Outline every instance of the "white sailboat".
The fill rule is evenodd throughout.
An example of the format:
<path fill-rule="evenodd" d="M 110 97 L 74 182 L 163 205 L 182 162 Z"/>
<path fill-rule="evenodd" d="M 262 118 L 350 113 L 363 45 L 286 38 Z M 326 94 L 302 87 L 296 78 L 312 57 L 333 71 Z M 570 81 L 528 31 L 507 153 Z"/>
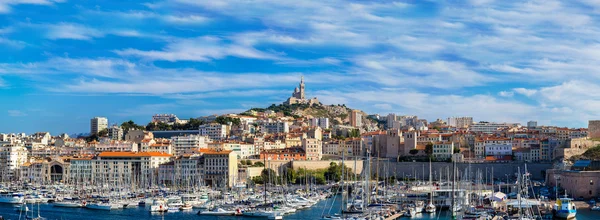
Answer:
<path fill-rule="evenodd" d="M 432 173 L 431 164 L 431 160 L 430 158 L 429 165 L 429 178 L 430 194 L 430 198 L 429 202 L 425 208 L 425 212 L 428 213 L 435 213 L 436 211 L 436 207 L 433 202 L 433 194 L 434 190 L 433 189 L 434 187 L 432 183 L 432 176 L 431 171 Z"/>

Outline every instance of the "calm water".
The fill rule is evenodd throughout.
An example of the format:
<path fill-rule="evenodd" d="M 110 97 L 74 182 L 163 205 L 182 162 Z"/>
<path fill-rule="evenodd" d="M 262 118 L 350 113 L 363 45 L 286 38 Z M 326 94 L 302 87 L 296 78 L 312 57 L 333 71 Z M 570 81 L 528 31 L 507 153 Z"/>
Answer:
<path fill-rule="evenodd" d="M 249 219 L 255 219 L 257 218 L 234 217 L 196 216 L 197 211 L 159 214 L 151 214 L 147 208 L 142 208 L 107 211 L 83 209 L 56 208 L 51 205 L 44 204 L 40 205 L 41 215 L 51 220 L 66 220 L 75 219 L 98 220 L 123 220 L 146 219 L 159 219 L 163 220 L 188 219 L 217 220 L 223 220 L 234 219 L 238 220 Z M 319 219 L 323 212 L 327 213 L 331 206 L 331 199 L 322 201 L 310 209 L 299 211 L 291 215 L 284 216 L 284 219 L 289 220 L 312 219 Z M 18 220 L 20 216 L 14 209 L 14 205 L 0 204 L 0 213 L 5 219 Z M 595 220 L 600 219 L 600 212 L 592 212 L 585 210 L 578 210 L 577 220 Z M 449 219 L 448 212 L 441 212 L 439 218 L 434 214 L 422 214 L 410 219 Z M 334 203 L 331 213 L 339 213 L 340 199 L 338 198 Z M 20 219 L 25 219 L 23 215 Z"/>

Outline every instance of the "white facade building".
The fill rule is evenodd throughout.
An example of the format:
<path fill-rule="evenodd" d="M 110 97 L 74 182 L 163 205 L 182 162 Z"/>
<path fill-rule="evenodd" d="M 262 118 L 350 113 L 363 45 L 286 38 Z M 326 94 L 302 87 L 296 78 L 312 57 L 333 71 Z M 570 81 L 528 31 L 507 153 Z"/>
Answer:
<path fill-rule="evenodd" d="M 322 118 L 318 118 L 318 126 L 322 128 L 323 129 L 329 129 L 330 127 L 329 118 L 323 117 Z"/>
<path fill-rule="evenodd" d="M 208 136 L 210 139 L 215 140 L 222 140 L 227 138 L 227 134 L 228 128 L 227 130 L 227 125 L 223 125 L 215 123 L 210 123 L 212 124 L 206 124 L 200 125 L 199 130 L 201 136 Z"/>
<path fill-rule="evenodd" d="M 471 117 L 449 117 L 447 121 L 447 125 L 458 128 L 466 128 L 472 125 L 473 123 L 473 118 Z"/>
<path fill-rule="evenodd" d="M 206 136 L 194 135 L 191 135 L 187 136 L 176 136 L 171 138 L 171 144 L 174 150 L 174 154 L 177 156 L 180 156 L 184 154 L 190 154 L 196 152 L 201 148 L 207 148 L 209 140 Z"/>
<path fill-rule="evenodd" d="M 321 160 L 323 151 L 322 150 L 322 141 L 319 140 L 314 138 L 306 138 L 302 139 L 302 147 L 305 152 L 306 156 L 306 160 Z"/>
<path fill-rule="evenodd" d="M 489 133 L 494 133 L 501 129 L 508 128 L 510 127 L 510 125 L 505 123 L 492 123 L 485 122 L 481 123 L 477 123 L 473 124 L 469 127 L 470 131 L 474 132 Z"/>
<path fill-rule="evenodd" d="M 98 132 L 108 128 L 108 119 L 104 117 L 95 117 L 91 119 L 90 124 L 90 134 L 97 134 Z"/>
<path fill-rule="evenodd" d="M 432 155 L 434 159 L 440 160 L 444 160 L 452 158 L 452 156 L 454 148 L 454 143 L 452 142 L 438 142 L 433 144 L 433 151 Z"/>
<path fill-rule="evenodd" d="M 289 123 L 285 121 L 263 121 L 260 125 L 262 128 L 262 132 L 267 134 L 282 133 L 289 133 Z"/>
<path fill-rule="evenodd" d="M 509 139 L 487 139 L 485 142 L 485 155 L 488 156 L 507 156 L 512 155 L 512 141 Z"/>
<path fill-rule="evenodd" d="M 14 177 L 16 170 L 20 169 L 20 166 L 27 162 L 28 156 L 28 150 L 22 145 L 4 145 L 0 147 L 0 162 L 2 169 L 0 172 L 2 172 L 2 175 L 12 176 Z"/>
<path fill-rule="evenodd" d="M 118 141 L 123 140 L 124 135 L 124 131 L 123 130 L 120 126 L 114 125 L 109 128 L 108 129 L 108 135 L 111 140 L 115 140 Z"/>

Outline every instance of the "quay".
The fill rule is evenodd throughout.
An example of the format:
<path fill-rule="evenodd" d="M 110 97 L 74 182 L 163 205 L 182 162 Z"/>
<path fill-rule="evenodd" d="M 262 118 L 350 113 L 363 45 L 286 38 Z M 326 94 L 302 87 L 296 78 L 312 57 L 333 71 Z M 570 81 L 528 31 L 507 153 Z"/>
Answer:
<path fill-rule="evenodd" d="M 395 220 L 401 217 L 402 215 L 401 211 L 400 213 L 397 213 L 389 217 L 385 218 L 385 220 Z"/>

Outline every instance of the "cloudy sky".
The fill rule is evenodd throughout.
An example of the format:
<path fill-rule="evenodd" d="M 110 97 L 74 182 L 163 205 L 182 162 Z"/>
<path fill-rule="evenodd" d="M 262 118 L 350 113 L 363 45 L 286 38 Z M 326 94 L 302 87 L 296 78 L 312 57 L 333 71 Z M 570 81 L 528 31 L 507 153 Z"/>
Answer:
<path fill-rule="evenodd" d="M 54 0 L 0 0 L 0 99 L 0 132 L 88 132 L 90 117 L 106 116 L 112 124 L 131 119 L 145 125 L 154 113 L 173 113 L 183 118 L 213 114 L 240 112 L 251 107 L 263 107 L 286 100 L 303 74 L 307 85 L 307 97 L 317 97 L 325 104 L 343 104 L 372 113 L 391 113 L 416 115 L 431 120 L 453 116 L 473 116 L 476 121 L 521 122 L 536 120 L 541 124 L 585 128 L 588 119 L 600 119 L 600 29 L 599 25 L 600 5 L 599 0 L 539 1 L 449 0 L 443 1 L 410 0 L 402 1 L 307 1 L 254 0 L 208 1 L 186 0 L 160 1 L 102 1 L 98 4 L 88 1 Z"/>

